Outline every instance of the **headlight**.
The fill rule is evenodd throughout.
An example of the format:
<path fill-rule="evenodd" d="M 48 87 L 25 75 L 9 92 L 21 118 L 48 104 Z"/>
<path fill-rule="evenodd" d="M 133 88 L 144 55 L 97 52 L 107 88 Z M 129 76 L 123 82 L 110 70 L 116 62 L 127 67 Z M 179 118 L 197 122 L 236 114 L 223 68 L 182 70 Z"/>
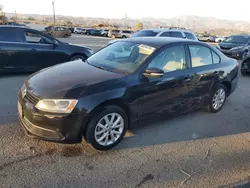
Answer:
<path fill-rule="evenodd" d="M 245 46 L 238 46 L 231 49 L 232 50 L 238 50 L 243 48 Z"/>
<path fill-rule="evenodd" d="M 45 99 L 41 100 L 37 103 L 36 108 L 42 111 L 56 113 L 65 113 L 67 114 L 72 112 L 72 111 L 75 107 L 78 101 L 79 100 L 63 99 Z"/>

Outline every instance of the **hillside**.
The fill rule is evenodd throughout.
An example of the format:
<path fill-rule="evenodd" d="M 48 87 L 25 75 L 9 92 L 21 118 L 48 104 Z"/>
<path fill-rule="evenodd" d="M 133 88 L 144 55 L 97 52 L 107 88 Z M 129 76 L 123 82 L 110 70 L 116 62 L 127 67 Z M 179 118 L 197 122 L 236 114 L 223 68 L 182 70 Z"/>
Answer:
<path fill-rule="evenodd" d="M 248 33 L 250 30 L 250 22 L 240 21 L 225 20 L 209 17 L 201 17 L 192 15 L 186 16 L 181 16 L 168 19 L 163 19 L 165 18 L 160 19 L 145 17 L 139 20 L 137 19 L 106 19 L 102 18 L 80 17 L 75 17 L 69 16 L 57 15 L 56 17 L 57 23 L 65 23 L 69 21 L 75 24 L 81 24 L 87 26 L 91 26 L 98 23 L 114 24 L 119 26 L 123 26 L 126 24 L 132 27 L 136 25 L 139 21 L 143 22 L 145 28 L 164 26 L 176 26 L 185 27 L 193 30 L 197 32 L 202 32 L 206 31 L 212 33 L 221 34 L 225 35 L 233 33 Z M 18 18 L 27 20 L 29 18 L 34 18 L 35 20 L 42 21 L 49 23 L 53 22 L 53 15 L 24 14 L 18 14 Z M 8 18 L 14 17 L 15 15 L 11 13 L 5 13 Z"/>

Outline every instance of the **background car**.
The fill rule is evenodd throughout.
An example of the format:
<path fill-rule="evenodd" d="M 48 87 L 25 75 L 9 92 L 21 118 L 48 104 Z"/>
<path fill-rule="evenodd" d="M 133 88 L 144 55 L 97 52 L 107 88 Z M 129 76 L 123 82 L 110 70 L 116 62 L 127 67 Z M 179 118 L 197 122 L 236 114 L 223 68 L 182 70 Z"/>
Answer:
<path fill-rule="evenodd" d="M 90 33 L 90 35 L 97 36 L 102 36 L 102 34 L 101 30 L 97 29 L 92 29 Z"/>
<path fill-rule="evenodd" d="M 101 31 L 101 35 L 105 37 L 108 37 L 108 34 L 109 30 L 107 29 L 102 29 Z"/>
<path fill-rule="evenodd" d="M 63 27 L 59 27 L 49 26 L 50 27 L 46 27 L 44 32 L 49 35 L 56 38 L 67 38 L 71 36 L 71 31 L 68 29 Z"/>
<path fill-rule="evenodd" d="M 78 59 L 84 60 L 94 53 L 92 49 L 85 47 L 77 46 L 62 42 L 42 32 L 35 30 L 23 27 L 9 26 L 0 26 L 0 73 L 7 72 L 33 72 L 50 66 L 68 61 L 72 61 Z"/>
<path fill-rule="evenodd" d="M 189 30 L 170 28 L 161 28 L 159 29 L 144 29 L 134 33 L 134 34 L 131 35 L 132 38 L 137 37 L 166 37 L 183 38 L 193 40 L 199 41 L 195 34 L 191 31 Z M 118 40 L 112 40 L 107 43 L 110 44 L 111 44 L 117 41 Z"/>
<path fill-rule="evenodd" d="M 174 38 L 161 38 L 151 37 L 145 38 L 135 37 L 111 44 L 88 58 L 85 63 L 77 61 L 55 66 L 32 75 L 24 84 L 18 94 L 18 109 L 20 122 L 28 134 L 40 139 L 64 143 L 78 143 L 82 141 L 82 137 L 95 148 L 99 150 L 105 150 L 115 147 L 123 138 L 128 128 L 136 126 L 136 122 L 142 123 L 150 119 L 159 117 L 160 114 L 167 116 L 175 114 L 180 114 L 204 107 L 208 112 L 217 113 L 222 109 L 227 97 L 235 91 L 238 80 L 238 71 L 239 65 L 235 59 L 228 58 L 219 51 L 207 44 L 201 42 Z M 70 78 L 64 75 L 70 72 Z M 52 116 L 57 118 L 47 118 Z"/>
<path fill-rule="evenodd" d="M 229 57 L 235 58 L 238 59 L 242 59 L 245 53 L 247 53 L 250 49 L 250 35 L 232 35 L 219 44 L 217 47 L 220 51 Z"/>
<path fill-rule="evenodd" d="M 216 38 L 215 41 L 217 43 L 219 43 L 225 40 L 226 39 L 228 38 L 224 36 L 220 36 Z"/>

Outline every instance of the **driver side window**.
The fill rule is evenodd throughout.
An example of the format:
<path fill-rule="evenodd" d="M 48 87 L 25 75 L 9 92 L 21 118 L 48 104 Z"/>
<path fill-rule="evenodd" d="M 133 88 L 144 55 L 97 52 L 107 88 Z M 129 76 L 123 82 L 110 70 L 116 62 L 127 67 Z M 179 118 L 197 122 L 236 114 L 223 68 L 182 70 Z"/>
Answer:
<path fill-rule="evenodd" d="M 187 67 L 185 55 L 185 50 L 184 45 L 180 45 L 171 47 L 165 49 L 156 56 L 149 65 L 148 69 L 153 67 L 158 68 L 164 71 L 165 73 L 168 72 L 185 69 Z"/>
<path fill-rule="evenodd" d="M 46 38 L 41 35 L 37 33 L 29 31 L 26 31 L 24 32 L 26 40 L 27 43 L 40 44 L 49 44 L 49 39 L 44 39 Z"/>

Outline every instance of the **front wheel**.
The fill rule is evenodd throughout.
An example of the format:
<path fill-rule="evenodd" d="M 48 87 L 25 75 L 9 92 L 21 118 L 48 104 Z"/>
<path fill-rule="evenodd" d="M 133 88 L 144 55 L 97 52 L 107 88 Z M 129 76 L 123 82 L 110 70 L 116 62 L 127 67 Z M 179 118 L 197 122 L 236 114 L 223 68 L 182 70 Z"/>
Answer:
<path fill-rule="evenodd" d="M 80 60 L 84 61 L 87 59 L 82 55 L 75 55 L 71 57 L 70 60 L 71 61 Z"/>
<path fill-rule="evenodd" d="M 213 90 L 209 103 L 206 107 L 206 109 L 208 112 L 215 113 L 219 112 L 222 108 L 226 100 L 227 96 L 227 88 L 223 85 L 221 84 Z"/>
<path fill-rule="evenodd" d="M 125 134 L 127 130 L 128 124 L 128 118 L 126 112 L 121 108 L 117 106 L 105 106 L 102 111 L 97 114 L 93 116 L 88 124 L 84 135 L 87 142 L 89 142 L 92 146 L 94 148 L 98 150 L 107 150 L 112 148 L 119 144 L 124 137 Z"/>

